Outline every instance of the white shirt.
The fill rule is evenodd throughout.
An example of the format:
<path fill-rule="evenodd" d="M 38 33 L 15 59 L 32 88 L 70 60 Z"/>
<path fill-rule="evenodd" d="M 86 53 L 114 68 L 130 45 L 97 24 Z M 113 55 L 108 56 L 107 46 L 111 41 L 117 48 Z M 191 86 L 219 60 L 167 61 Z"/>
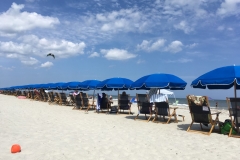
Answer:
<path fill-rule="evenodd" d="M 150 98 L 150 103 L 157 102 L 167 102 L 168 100 L 168 99 L 167 95 L 161 94 L 153 94 Z"/>
<path fill-rule="evenodd" d="M 74 92 L 73 95 L 75 95 L 75 96 L 79 94 L 81 92 Z"/>

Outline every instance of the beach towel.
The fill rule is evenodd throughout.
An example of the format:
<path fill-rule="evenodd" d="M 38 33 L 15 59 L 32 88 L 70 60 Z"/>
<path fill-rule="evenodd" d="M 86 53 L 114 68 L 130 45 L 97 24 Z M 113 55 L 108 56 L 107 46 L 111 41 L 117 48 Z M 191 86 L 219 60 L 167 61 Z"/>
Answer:
<path fill-rule="evenodd" d="M 18 96 L 18 99 L 26 99 L 26 96 Z"/>
<path fill-rule="evenodd" d="M 148 95 L 150 99 L 152 96 L 152 95 L 157 94 L 158 89 L 156 88 L 151 88 Z"/>
<path fill-rule="evenodd" d="M 100 106 L 102 97 L 101 97 L 99 93 L 97 95 L 98 99 L 97 97 L 97 102 L 96 109 L 99 110 L 100 110 Z"/>
<path fill-rule="evenodd" d="M 168 99 L 167 95 L 163 94 L 153 94 L 150 98 L 150 103 L 157 102 L 167 102 L 168 100 Z"/>

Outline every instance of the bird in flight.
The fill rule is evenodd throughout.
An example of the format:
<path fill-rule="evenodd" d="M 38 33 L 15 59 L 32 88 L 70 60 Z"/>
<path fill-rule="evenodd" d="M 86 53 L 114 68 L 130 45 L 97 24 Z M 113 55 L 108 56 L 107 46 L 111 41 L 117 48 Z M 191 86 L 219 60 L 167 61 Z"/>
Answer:
<path fill-rule="evenodd" d="M 55 60 L 55 55 L 51 53 L 50 53 L 48 54 L 46 55 L 48 56 L 52 56 Z"/>

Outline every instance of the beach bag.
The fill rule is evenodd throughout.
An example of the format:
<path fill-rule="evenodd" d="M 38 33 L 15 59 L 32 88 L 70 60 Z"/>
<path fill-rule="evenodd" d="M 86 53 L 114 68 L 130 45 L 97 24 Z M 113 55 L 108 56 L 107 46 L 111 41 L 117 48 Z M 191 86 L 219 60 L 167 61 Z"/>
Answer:
<path fill-rule="evenodd" d="M 221 128 L 221 134 L 227 135 L 227 133 L 228 135 L 232 126 L 231 121 L 232 120 L 226 119 Z M 238 133 L 234 130 L 236 129 L 233 129 L 232 131 L 232 135 L 233 133 L 234 135 Z"/>
<path fill-rule="evenodd" d="M 113 113 L 117 113 L 118 109 L 118 106 L 112 106 L 111 109 L 112 114 Z"/>

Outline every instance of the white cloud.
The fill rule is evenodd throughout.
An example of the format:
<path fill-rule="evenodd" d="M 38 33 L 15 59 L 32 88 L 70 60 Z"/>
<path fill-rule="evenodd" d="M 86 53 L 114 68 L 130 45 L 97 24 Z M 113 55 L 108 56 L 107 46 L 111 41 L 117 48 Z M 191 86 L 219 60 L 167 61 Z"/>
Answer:
<path fill-rule="evenodd" d="M 141 44 L 139 45 L 138 43 L 137 48 L 139 50 L 144 50 L 149 52 L 158 50 L 164 46 L 166 41 L 165 39 L 158 39 L 158 40 L 152 43 L 151 41 L 143 40 Z"/>
<path fill-rule="evenodd" d="M 193 28 L 185 21 L 181 21 L 179 24 L 175 25 L 174 26 L 175 29 L 183 30 L 184 32 L 184 33 L 188 34 L 193 31 Z"/>
<path fill-rule="evenodd" d="M 141 64 L 146 62 L 145 61 L 140 59 L 137 61 L 137 64 Z"/>
<path fill-rule="evenodd" d="M 187 58 L 182 58 L 177 60 L 173 60 L 165 61 L 168 63 L 186 63 L 191 62 L 194 60 Z"/>
<path fill-rule="evenodd" d="M 95 52 L 93 53 L 88 57 L 90 58 L 99 57 L 100 56 L 99 53 Z"/>
<path fill-rule="evenodd" d="M 160 39 L 158 40 L 151 45 L 149 49 L 151 50 L 149 51 L 154 51 L 159 49 L 160 48 L 164 46 L 165 42 L 165 40 L 164 39 Z"/>
<path fill-rule="evenodd" d="M 18 58 L 21 57 L 17 54 L 7 54 L 6 57 L 9 58 Z"/>
<path fill-rule="evenodd" d="M 225 0 L 225 1 L 221 3 L 221 7 L 217 10 L 217 14 L 221 16 L 225 16 L 238 15 L 240 12 L 240 0 Z"/>
<path fill-rule="evenodd" d="M 173 43 L 172 41 L 170 45 L 169 43 L 169 45 L 165 50 L 169 52 L 176 53 L 181 51 L 183 46 L 182 42 L 178 41 L 173 41 Z"/>
<path fill-rule="evenodd" d="M 125 60 L 133 58 L 137 57 L 135 56 L 137 55 L 132 54 L 125 50 L 114 48 L 115 49 L 110 49 L 108 50 L 102 49 L 101 52 L 104 56 L 106 59 L 111 60 Z"/>
<path fill-rule="evenodd" d="M 217 30 L 220 31 L 224 30 L 226 28 L 223 26 L 218 26 Z"/>
<path fill-rule="evenodd" d="M 31 46 L 28 44 L 20 43 L 16 43 L 11 41 L 7 42 L 1 42 L 0 40 L 0 51 L 5 53 L 18 54 L 22 54 L 22 55 L 26 54 L 30 51 L 31 53 Z"/>
<path fill-rule="evenodd" d="M 187 13 L 188 14 L 194 15 L 195 18 L 199 18 L 201 19 L 207 16 L 208 15 L 207 11 L 203 8 L 201 7 L 205 5 L 206 1 L 204 0 L 170 0 L 166 0 L 162 3 L 159 3 L 159 0 L 156 4 L 163 8 L 163 12 L 164 14 L 182 16 Z"/>
<path fill-rule="evenodd" d="M 139 50 L 148 50 L 150 43 L 150 41 L 145 40 L 144 39 L 140 45 L 138 43 L 137 48 Z"/>
<path fill-rule="evenodd" d="M 100 23 L 101 27 L 101 31 L 108 32 L 117 32 L 121 31 L 126 32 L 149 32 L 146 28 L 150 25 L 149 21 L 144 14 L 136 9 L 132 9 L 134 8 L 130 9 L 122 9 L 118 11 L 114 11 L 106 13 L 97 14 L 95 17 L 95 20 Z"/>
<path fill-rule="evenodd" d="M 86 46 L 84 42 L 76 43 L 64 40 L 57 40 L 42 38 L 41 39 L 34 35 L 27 35 L 29 36 L 24 36 L 18 39 L 23 43 L 16 43 L 11 41 L 7 42 L 1 42 L 0 40 L 0 52 L 11 54 L 16 54 L 20 55 L 29 56 L 34 55 L 43 57 L 47 55 L 47 54 L 51 52 L 52 53 L 58 58 L 62 58 L 74 56 L 81 54 L 84 54 L 84 50 Z"/>
<path fill-rule="evenodd" d="M 5 67 L 0 65 L 0 69 L 3 70 L 13 70 L 15 68 L 13 67 Z"/>
<path fill-rule="evenodd" d="M 192 44 L 186 45 L 186 47 L 191 49 L 197 46 L 198 44 L 199 43 L 194 43 Z"/>
<path fill-rule="evenodd" d="M 31 13 L 27 12 L 21 12 L 21 11 L 24 7 L 23 3 L 19 5 L 15 3 L 12 3 L 11 8 L 10 7 L 7 11 L 0 14 L 0 22 L 4 22 L 5 23 L 0 23 L 0 35 L 5 36 L 9 36 L 14 35 L 20 32 L 25 32 L 23 31 L 31 30 L 35 28 L 53 28 L 54 26 L 55 25 L 60 23 L 58 19 L 56 18 L 51 17 L 47 16 L 43 16 L 34 12 Z"/>
<path fill-rule="evenodd" d="M 36 0 L 24 0 L 27 2 L 34 2 Z"/>
<path fill-rule="evenodd" d="M 49 67 L 53 66 L 53 63 L 48 61 L 49 62 L 46 62 L 42 64 L 41 65 L 40 67 L 46 68 L 44 67 Z"/>
<path fill-rule="evenodd" d="M 28 65 L 34 65 L 38 63 L 39 61 L 35 58 L 31 57 L 29 58 L 25 58 L 22 60 L 21 61 L 23 64 Z"/>
<path fill-rule="evenodd" d="M 227 28 L 223 26 L 220 26 L 216 29 L 219 31 L 225 31 L 223 30 L 233 31 L 233 28 L 229 27 Z"/>

